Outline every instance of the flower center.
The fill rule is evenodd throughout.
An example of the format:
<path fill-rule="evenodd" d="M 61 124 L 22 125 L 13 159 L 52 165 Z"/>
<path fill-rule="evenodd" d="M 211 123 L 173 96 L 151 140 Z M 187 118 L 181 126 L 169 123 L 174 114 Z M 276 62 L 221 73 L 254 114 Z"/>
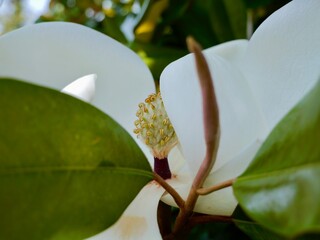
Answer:
<path fill-rule="evenodd" d="M 173 147 L 177 145 L 178 140 L 173 127 L 169 119 L 164 107 L 160 93 L 156 94 L 151 94 L 146 98 L 144 103 L 139 103 L 139 108 L 136 114 L 138 118 L 134 123 L 136 128 L 134 129 L 134 133 L 146 144 L 151 151 L 155 159 L 155 172 L 158 165 L 157 161 L 167 161 L 168 154 Z M 161 162 L 160 166 L 165 165 L 164 162 Z"/>

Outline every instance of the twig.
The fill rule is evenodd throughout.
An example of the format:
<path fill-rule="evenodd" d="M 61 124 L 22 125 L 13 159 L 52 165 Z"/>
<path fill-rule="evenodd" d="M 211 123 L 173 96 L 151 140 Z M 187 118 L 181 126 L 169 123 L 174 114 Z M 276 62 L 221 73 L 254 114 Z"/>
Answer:
<path fill-rule="evenodd" d="M 237 179 L 230 179 L 226 181 L 225 181 L 207 188 L 201 188 L 197 190 L 197 193 L 200 195 L 206 195 L 218 190 L 231 186 L 232 186 L 232 185 L 235 181 Z"/>
<path fill-rule="evenodd" d="M 192 227 L 198 224 L 200 224 L 212 222 L 232 222 L 232 217 L 227 216 L 209 215 L 204 215 L 200 214 L 202 215 L 198 215 L 190 217 L 189 221 L 188 222 L 189 227 Z"/>
<path fill-rule="evenodd" d="M 176 203 L 180 209 L 183 208 L 184 208 L 185 202 L 179 194 L 179 193 L 175 191 L 175 189 L 164 180 L 161 176 L 154 172 L 154 180 L 158 182 L 173 198 Z"/>

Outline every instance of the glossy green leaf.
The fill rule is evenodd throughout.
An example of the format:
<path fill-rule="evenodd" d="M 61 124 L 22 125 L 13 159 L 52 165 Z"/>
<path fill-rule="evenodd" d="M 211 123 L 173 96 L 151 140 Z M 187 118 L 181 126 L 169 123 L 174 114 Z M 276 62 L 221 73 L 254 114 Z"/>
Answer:
<path fill-rule="evenodd" d="M 30 239 L 34 240 L 53 239 L 57 240 L 82 239 L 93 235 L 113 224 L 139 191 L 152 177 L 149 165 L 143 154 L 128 133 L 109 117 L 89 104 L 56 91 L 13 80 L 1 79 L 0 84 L 0 184 L 0 239 Z"/>
<path fill-rule="evenodd" d="M 250 239 L 255 240 L 285 240 L 288 238 L 280 236 L 277 234 L 265 228 L 259 224 L 255 222 L 252 221 L 243 211 L 239 205 L 238 205 L 232 216 L 234 222 L 238 228 L 242 230 L 247 236 L 250 236 Z M 320 234 L 304 234 L 293 239 L 298 240 L 313 240 L 320 239 Z M 248 237 L 247 238 L 244 239 L 248 239 Z"/>
<path fill-rule="evenodd" d="M 284 238 L 264 228 L 259 224 L 255 222 L 252 221 L 243 211 L 239 205 L 238 205 L 234 212 L 232 216 L 234 222 L 238 228 L 242 230 L 242 232 L 246 233 L 253 240 L 268 240 L 272 239 L 273 240 L 284 240 Z"/>
<path fill-rule="evenodd" d="M 320 233 L 320 149 L 319 145 L 320 139 L 320 80 L 312 91 L 276 126 L 265 142 L 252 163 L 248 168 L 238 179 L 234 185 L 234 193 L 244 211 L 254 220 L 266 228 L 286 237 L 293 237 L 303 233 Z"/>
<path fill-rule="evenodd" d="M 240 229 L 246 234 L 253 240 L 287 240 L 288 238 L 280 236 L 263 227 L 259 224 L 251 221 L 238 220 L 234 220 L 235 223 L 239 229 Z M 293 239 L 298 240 L 316 240 L 320 239 L 320 234 L 314 234 L 304 234 Z"/>
<path fill-rule="evenodd" d="M 284 238 L 277 235 L 272 232 L 267 230 L 260 225 L 256 223 L 248 221 L 240 220 L 234 220 L 235 223 L 238 227 L 240 229 L 249 236 L 253 240 L 271 240 L 269 239 L 276 240 L 285 240 Z"/>

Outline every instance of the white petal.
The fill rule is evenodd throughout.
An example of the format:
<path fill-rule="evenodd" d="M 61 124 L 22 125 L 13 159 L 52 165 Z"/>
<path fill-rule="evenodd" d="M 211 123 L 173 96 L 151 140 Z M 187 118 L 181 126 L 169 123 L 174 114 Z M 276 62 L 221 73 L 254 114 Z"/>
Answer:
<path fill-rule="evenodd" d="M 290 110 L 315 83 L 320 78 L 320 0 L 294 0 L 268 18 L 257 30 L 252 37 L 248 45 L 247 58 L 243 61 L 245 64 L 245 75 L 253 89 L 254 92 L 261 105 L 266 117 L 270 129 Z"/>
<path fill-rule="evenodd" d="M 119 123 L 136 139 L 132 131 L 134 127 L 135 114 L 138 103 L 144 100 L 145 96 L 155 91 L 153 79 L 149 70 L 139 57 L 132 51 L 109 37 L 92 29 L 72 23 L 53 22 L 51 23 L 43 23 L 31 25 L 11 32 L 0 37 L 0 77 L 9 77 L 21 79 L 60 90 L 74 80 L 82 76 L 93 73 L 97 74 L 98 80 L 96 83 L 96 94 L 92 104 L 96 106 L 111 116 Z"/>
<path fill-rule="evenodd" d="M 240 154 L 239 154 L 227 163 L 215 171 L 210 174 L 205 184 L 205 187 L 225 181 L 236 177 L 240 175 L 244 172 L 251 162 L 261 146 L 263 142 L 261 139 L 255 139 L 254 141 L 249 144 L 244 148 L 243 149 Z"/>
<path fill-rule="evenodd" d="M 169 166 L 172 173 L 173 174 L 175 175 L 181 173 L 181 172 L 186 165 L 185 164 L 185 160 L 183 156 L 179 146 L 175 146 L 169 153 L 168 159 L 169 161 Z"/>
<path fill-rule="evenodd" d="M 219 56 L 223 58 L 229 62 L 229 63 L 234 65 L 237 67 L 242 66 L 248 44 L 248 40 L 233 40 L 235 41 L 231 41 L 209 48 L 204 51 L 208 53 L 206 54 L 214 54 Z"/>
<path fill-rule="evenodd" d="M 246 147 L 243 151 L 230 161 L 226 164 L 216 171 L 211 173 L 208 177 L 204 185 L 206 187 L 213 186 L 222 182 L 233 178 L 241 174 L 247 167 L 252 160 L 261 145 L 262 141 L 258 140 L 255 140 Z M 233 194 L 231 186 L 229 187 L 204 196 L 200 196 L 196 204 L 195 208 L 195 212 L 207 214 L 229 216 L 232 214 L 237 204 L 237 202 Z M 182 175 L 178 175 L 177 177 L 169 181 L 185 200 L 189 192 L 192 181 L 191 176 Z M 172 206 L 176 206 L 175 202 L 169 194 L 165 194 L 161 199 L 163 201 L 168 204 Z"/>
<path fill-rule="evenodd" d="M 241 59 L 246 44 L 242 41 L 235 41 L 226 45 L 222 45 L 206 50 L 205 53 L 213 78 L 220 111 L 221 137 L 217 160 L 214 169 L 218 169 L 227 162 L 242 151 L 244 147 L 262 135 L 265 130 L 263 118 L 249 87 L 242 74 L 236 67 L 237 59 Z M 169 116 L 175 128 L 178 137 L 181 143 L 184 156 L 190 167 L 193 174 L 195 174 L 204 158 L 205 150 L 201 95 L 193 57 L 192 55 L 188 55 L 182 58 L 168 66 L 161 75 L 160 84 L 163 100 Z M 230 52 L 236 53 L 240 56 L 235 56 L 232 61 Z"/>
<path fill-rule="evenodd" d="M 91 74 L 80 78 L 74 81 L 62 89 L 61 92 L 65 93 L 78 98 L 82 100 L 87 102 L 91 102 L 93 100 L 95 93 L 95 82 L 97 77 L 96 74 Z"/>
<path fill-rule="evenodd" d="M 157 219 L 157 209 L 160 198 L 164 192 L 164 189 L 154 182 L 150 182 L 149 184 L 144 187 L 133 201 L 128 207 L 118 221 L 112 226 L 106 230 L 88 239 L 91 240 L 115 240 L 119 239 L 124 240 L 147 240 L 154 239 L 152 240 L 162 239 L 160 233 L 158 226 Z"/>

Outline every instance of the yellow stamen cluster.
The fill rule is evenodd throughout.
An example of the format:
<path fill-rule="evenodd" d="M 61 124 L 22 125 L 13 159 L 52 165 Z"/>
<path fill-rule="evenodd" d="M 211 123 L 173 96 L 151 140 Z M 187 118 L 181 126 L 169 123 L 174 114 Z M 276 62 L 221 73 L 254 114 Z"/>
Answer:
<path fill-rule="evenodd" d="M 144 103 L 139 103 L 139 108 L 136 114 L 138 118 L 134 123 L 136 128 L 134 129 L 134 133 L 149 147 L 155 157 L 161 159 L 167 157 L 169 152 L 178 142 L 174 129 L 169 119 L 164 107 L 160 93 L 156 94 L 151 94 L 146 98 Z"/>

